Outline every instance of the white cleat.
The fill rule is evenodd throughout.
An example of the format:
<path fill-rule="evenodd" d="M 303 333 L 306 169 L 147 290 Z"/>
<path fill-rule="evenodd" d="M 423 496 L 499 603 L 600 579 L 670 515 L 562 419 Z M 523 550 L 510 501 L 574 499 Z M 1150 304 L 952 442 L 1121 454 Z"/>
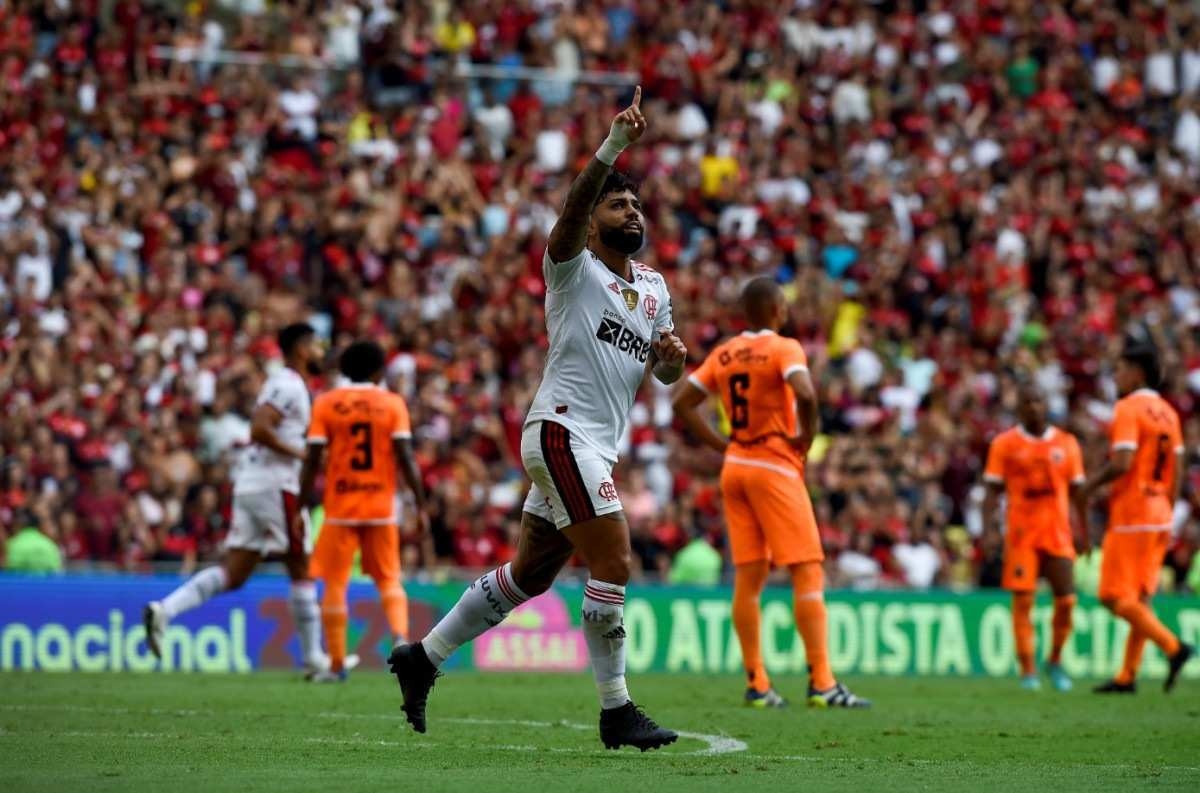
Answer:
<path fill-rule="evenodd" d="M 147 647 L 156 658 L 161 659 L 161 647 L 168 620 L 163 610 L 161 603 L 157 601 L 152 601 L 143 608 L 143 623 L 145 630 L 145 639 Z"/>

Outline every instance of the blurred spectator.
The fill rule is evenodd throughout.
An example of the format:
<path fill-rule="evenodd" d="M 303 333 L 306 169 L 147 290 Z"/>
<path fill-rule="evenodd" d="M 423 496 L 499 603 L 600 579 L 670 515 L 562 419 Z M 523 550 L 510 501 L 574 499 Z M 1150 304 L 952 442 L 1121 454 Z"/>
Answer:
<path fill-rule="evenodd" d="M 447 563 L 490 564 L 511 551 L 520 502 L 519 427 L 540 375 L 545 338 L 540 253 L 571 176 L 589 158 L 629 88 L 612 86 L 614 72 L 632 71 L 645 88 L 649 132 L 619 163 L 640 182 L 650 242 L 639 258 L 668 278 L 681 334 L 696 360 L 740 327 L 733 309 L 741 282 L 767 272 L 784 284 L 792 308 L 787 332 L 803 341 L 819 388 L 824 432 L 806 475 L 820 508 L 832 579 L 863 586 L 905 585 L 907 547 L 920 535 L 942 555 L 942 580 L 997 585 L 999 549 L 979 539 L 975 486 L 987 439 L 1011 423 L 1018 374 L 1046 386 L 1055 418 L 1082 438 L 1089 468 L 1101 463 L 1114 389 L 1108 362 L 1129 320 L 1149 319 L 1167 360 L 1166 395 L 1185 419 L 1194 452 L 1200 376 L 1200 116 L 1200 17 L 1190 4 L 844 4 L 747 3 L 441 4 L 410 0 L 360 2 L 172 4 L 119 0 L 106 18 L 87 5 L 16 0 L 0 7 L 0 458 L 0 533 L 15 531 L 14 512 L 34 502 L 48 510 L 67 558 L 131 566 L 214 554 L 228 507 L 227 475 L 243 442 L 256 388 L 279 354 L 270 339 L 280 324 L 303 318 L 322 328 L 333 353 L 361 334 L 388 347 L 393 383 L 411 402 L 421 466 L 436 516 L 432 538 L 404 544 L 409 569 Z M 635 407 L 618 478 L 642 569 L 664 573 L 695 530 L 719 539 L 718 463 L 672 429 L 666 391 L 648 387 Z M 1171 556 L 1179 572 L 1194 566 L 1197 509 L 1190 510 Z M 471 68 L 509 65 L 552 70 L 553 80 L 471 77 Z M 1189 454 L 1187 498 L 1194 501 L 1200 456 Z M 190 61 L 163 56 L 162 45 L 199 54 Z M 279 55 L 302 56 L 304 68 L 277 65 Z"/>
<path fill-rule="evenodd" d="M 22 512 L 15 517 L 16 526 L 23 526 L 8 538 L 3 547 L 4 569 L 11 572 L 28 573 L 47 573 L 60 572 L 63 568 L 63 556 L 59 545 L 39 527 L 37 519 L 31 514 Z"/>

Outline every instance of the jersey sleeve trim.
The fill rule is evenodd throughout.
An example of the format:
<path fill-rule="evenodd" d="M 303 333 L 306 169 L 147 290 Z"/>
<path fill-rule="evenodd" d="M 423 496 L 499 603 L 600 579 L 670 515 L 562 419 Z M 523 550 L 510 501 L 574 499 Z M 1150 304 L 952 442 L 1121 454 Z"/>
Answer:
<path fill-rule="evenodd" d="M 987 482 L 997 484 L 1003 484 L 1005 480 L 1002 476 L 998 476 L 993 474 L 985 474 L 983 477 L 984 481 Z"/>
<path fill-rule="evenodd" d="M 709 389 L 705 385 L 700 379 L 693 375 L 688 375 L 688 381 L 697 388 L 706 394 L 710 393 Z"/>
<path fill-rule="evenodd" d="M 1175 454 L 1180 455 L 1184 454 L 1186 450 L 1184 445 L 1179 445 L 1174 450 Z"/>
<path fill-rule="evenodd" d="M 412 433 L 408 431 L 393 432 L 391 436 L 394 439 L 412 439 Z"/>
<path fill-rule="evenodd" d="M 1086 476 L 1078 476 L 1070 480 L 1071 484 L 1082 484 L 1086 482 Z"/>
<path fill-rule="evenodd" d="M 1121 441 L 1116 443 L 1112 444 L 1111 448 L 1113 451 L 1136 450 L 1138 446 L 1137 441 Z"/>
<path fill-rule="evenodd" d="M 786 381 L 793 373 L 806 373 L 810 371 L 808 365 L 796 364 L 786 368 L 783 372 L 783 377 Z"/>
<path fill-rule="evenodd" d="M 323 445 L 327 443 L 327 438 L 323 436 L 309 436 L 306 441 L 310 444 L 314 444 Z"/>

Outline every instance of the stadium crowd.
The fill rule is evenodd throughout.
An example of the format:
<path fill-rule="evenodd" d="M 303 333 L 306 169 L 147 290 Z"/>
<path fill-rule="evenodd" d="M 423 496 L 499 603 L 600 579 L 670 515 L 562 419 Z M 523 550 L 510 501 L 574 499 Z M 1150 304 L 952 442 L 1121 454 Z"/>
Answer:
<path fill-rule="evenodd" d="M 406 544 L 407 570 L 492 566 L 513 552 L 524 485 L 518 457 L 519 429 L 543 365 L 541 251 L 571 175 L 590 157 L 631 85 L 616 85 L 626 69 L 644 86 L 650 132 L 617 163 L 640 181 L 650 240 L 640 259 L 667 275 L 679 330 L 695 361 L 738 326 L 734 298 L 747 275 L 774 272 L 793 301 L 790 333 L 803 340 L 819 383 L 823 429 L 808 468 L 833 584 L 863 587 L 998 584 L 1000 549 L 980 537 L 980 473 L 988 438 L 1011 423 L 1018 376 L 1032 376 L 1050 393 L 1053 417 L 1082 437 L 1089 465 L 1099 465 L 1114 391 L 1109 366 L 1128 320 L 1146 319 L 1166 356 L 1165 393 L 1185 418 L 1190 476 L 1170 563 L 1181 586 L 1200 540 L 1193 509 L 1200 506 L 1200 20 L 1188 4 L 945 0 L 883 2 L 570 0 L 175 2 L 0 1 L 0 427 L 0 533 L 33 521 L 72 558 L 132 567 L 213 556 L 229 516 L 228 472 L 281 323 L 309 317 L 336 349 L 358 335 L 380 339 L 392 353 L 388 376 L 413 409 L 419 459 L 434 504 L 433 536 Z M 645 571 L 667 571 L 674 553 L 698 536 L 722 544 L 716 460 L 673 429 L 666 389 L 647 385 L 635 411 L 619 485 Z M 553 79 L 470 77 L 486 65 L 545 68 Z"/>

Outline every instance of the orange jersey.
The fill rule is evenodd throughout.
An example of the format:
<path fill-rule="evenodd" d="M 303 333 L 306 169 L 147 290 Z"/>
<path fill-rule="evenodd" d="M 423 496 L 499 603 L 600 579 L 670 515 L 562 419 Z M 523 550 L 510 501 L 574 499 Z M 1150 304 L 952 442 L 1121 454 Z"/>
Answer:
<path fill-rule="evenodd" d="M 1183 451 L 1181 422 L 1174 408 L 1152 389 L 1140 389 L 1117 402 L 1109 432 L 1112 451 L 1133 450 L 1131 469 L 1111 485 L 1109 529 L 1124 532 L 1169 530 L 1172 526 L 1174 486 L 1179 454 Z"/>
<path fill-rule="evenodd" d="M 731 421 L 731 445 L 727 452 L 727 460 L 738 458 L 780 462 L 792 470 L 802 465 L 801 458 L 789 442 L 798 432 L 796 396 L 786 379 L 793 373 L 808 370 L 806 356 L 799 342 L 769 331 L 746 332 L 719 345 L 689 378 L 692 383 L 707 393 L 717 395 Z"/>
<path fill-rule="evenodd" d="M 398 465 L 393 450 L 393 440 L 411 437 L 410 415 L 402 397 L 375 385 L 355 384 L 336 388 L 321 395 L 314 403 L 308 438 L 310 443 L 327 444 L 325 497 L 325 522 L 336 525 L 380 525 L 394 523 Z"/>
<path fill-rule="evenodd" d="M 1037 545 L 1048 551 L 1057 551 L 1062 555 L 1074 555 L 1070 519 L 1070 488 L 1072 483 L 1081 484 L 1085 476 L 1080 446 L 1074 435 L 1051 426 L 1041 437 L 1032 436 L 1019 426 L 1003 432 L 994 439 L 989 450 L 984 477 L 986 481 L 1005 485 L 1007 504 L 1007 540 L 1012 545 Z"/>

